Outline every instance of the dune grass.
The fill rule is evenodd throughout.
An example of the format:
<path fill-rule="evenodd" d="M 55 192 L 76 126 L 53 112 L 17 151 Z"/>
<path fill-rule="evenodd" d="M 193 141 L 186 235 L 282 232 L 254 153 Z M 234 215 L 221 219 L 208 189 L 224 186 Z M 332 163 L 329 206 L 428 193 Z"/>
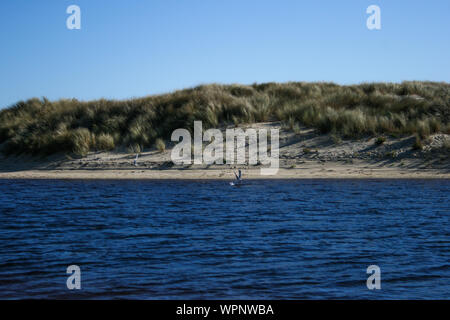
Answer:
<path fill-rule="evenodd" d="M 204 85 L 167 94 L 120 101 L 103 99 L 83 102 L 75 99 L 51 101 L 45 98 L 22 101 L 0 111 L 0 146 L 3 154 L 22 154 L 47 155 L 61 152 L 83 155 L 90 151 L 121 149 L 137 152 L 150 147 L 164 148 L 162 142 L 170 138 L 172 131 L 177 128 L 193 129 L 193 120 L 202 120 L 204 129 L 223 125 L 269 121 L 281 121 L 294 131 L 302 124 L 344 139 L 365 136 L 416 134 L 420 139 L 437 132 L 450 133 L 450 84 L 429 82 L 379 83 L 366 83 L 358 85 L 342 86 L 332 83 L 314 83 L 295 82 L 289 83 L 271 83 L 248 85 Z"/>

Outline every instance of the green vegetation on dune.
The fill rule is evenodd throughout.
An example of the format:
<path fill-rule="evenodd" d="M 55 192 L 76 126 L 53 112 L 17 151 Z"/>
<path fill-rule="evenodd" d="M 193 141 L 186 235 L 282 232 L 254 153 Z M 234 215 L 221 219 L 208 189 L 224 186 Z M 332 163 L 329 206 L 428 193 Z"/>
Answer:
<path fill-rule="evenodd" d="M 301 125 L 317 128 L 321 133 L 329 133 L 344 138 L 356 138 L 361 136 L 417 134 L 420 138 L 436 132 L 450 133 L 450 84 L 429 82 L 377 83 L 343 86 L 331 83 L 272 83 L 247 85 L 205 85 L 168 94 L 120 101 L 112 100 L 99 100 L 82 102 L 75 99 L 52 101 L 36 98 L 20 102 L 0 112 L 0 143 L 3 154 L 22 154 L 45 155 L 62 152 L 84 155 L 89 151 L 125 148 L 133 152 L 155 145 L 160 151 L 165 148 L 163 141 L 168 139 L 175 128 L 193 129 L 193 120 L 202 120 L 204 129 L 221 125 L 269 121 L 282 121 L 286 127 L 295 130 Z"/>

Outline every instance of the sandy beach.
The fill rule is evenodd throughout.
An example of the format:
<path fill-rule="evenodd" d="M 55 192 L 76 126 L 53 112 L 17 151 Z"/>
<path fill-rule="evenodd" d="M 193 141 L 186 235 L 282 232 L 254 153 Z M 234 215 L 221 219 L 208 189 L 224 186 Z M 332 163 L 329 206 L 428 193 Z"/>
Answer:
<path fill-rule="evenodd" d="M 394 179 L 416 178 L 427 179 L 450 179 L 450 173 L 443 173 L 437 170 L 412 170 L 393 168 L 378 168 L 367 166 L 349 166 L 333 164 L 322 165 L 307 164 L 303 168 L 293 169 L 280 168 L 279 172 L 275 175 L 264 176 L 260 175 L 260 171 L 256 169 L 243 170 L 243 175 L 244 179 L 364 179 L 371 178 Z M 217 179 L 230 180 L 235 179 L 232 170 L 216 169 L 195 169 L 177 170 L 173 169 L 163 170 L 73 170 L 69 171 L 59 170 L 31 170 L 12 172 L 4 172 L 0 173 L 0 179 L 196 179 Z"/>
<path fill-rule="evenodd" d="M 86 157 L 75 159 L 65 155 L 58 155 L 47 158 L 39 158 L 27 156 L 0 157 L 0 179 L 219 179 L 230 180 L 234 179 L 234 170 L 241 169 L 244 179 L 313 179 L 378 178 L 431 178 L 446 179 L 450 178 L 450 157 L 445 145 L 449 139 L 448 135 L 442 134 L 431 136 L 422 150 L 411 149 L 415 137 L 387 138 L 383 145 L 377 145 L 374 138 L 337 141 L 332 135 L 320 135 L 314 129 L 302 128 L 295 133 L 283 129 L 279 123 L 261 123 L 246 126 L 242 128 L 280 128 L 280 167 L 276 175 L 261 175 L 261 165 L 227 165 L 174 165 L 171 160 L 171 151 L 170 147 L 164 151 L 150 150 L 140 153 L 135 166 L 134 161 L 136 155 L 125 152 L 104 152 L 90 153 Z"/>

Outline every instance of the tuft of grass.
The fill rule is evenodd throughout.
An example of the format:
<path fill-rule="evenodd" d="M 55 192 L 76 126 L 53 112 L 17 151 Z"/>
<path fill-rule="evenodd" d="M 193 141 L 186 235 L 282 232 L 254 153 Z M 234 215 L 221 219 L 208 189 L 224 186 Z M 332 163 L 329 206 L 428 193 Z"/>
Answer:
<path fill-rule="evenodd" d="M 104 133 L 99 134 L 101 135 L 96 136 L 95 141 L 95 148 L 100 151 L 107 151 L 115 149 L 115 146 L 114 139 L 110 134 Z"/>
<path fill-rule="evenodd" d="M 380 136 L 376 139 L 375 144 L 379 146 L 380 145 L 385 144 L 383 143 L 387 140 L 386 139 L 384 136 Z"/>
<path fill-rule="evenodd" d="M 397 156 L 398 155 L 396 151 L 389 151 L 391 152 L 386 152 L 385 155 L 385 157 L 395 159 Z"/>
<path fill-rule="evenodd" d="M 164 152 L 166 148 L 166 146 L 163 140 L 159 138 L 157 140 L 156 138 L 155 145 L 156 147 L 159 152 Z"/>
<path fill-rule="evenodd" d="M 336 134 L 332 134 L 331 137 L 332 140 L 334 144 L 338 145 L 342 143 L 342 140 L 340 136 Z"/>
<path fill-rule="evenodd" d="M 70 133 L 69 138 L 72 145 L 72 152 L 77 155 L 82 156 L 86 156 L 89 151 L 94 144 L 93 141 L 92 136 L 89 130 L 85 128 L 78 128 Z"/>
<path fill-rule="evenodd" d="M 142 146 L 138 144 L 130 144 L 127 148 L 128 153 L 141 153 L 143 150 Z"/>

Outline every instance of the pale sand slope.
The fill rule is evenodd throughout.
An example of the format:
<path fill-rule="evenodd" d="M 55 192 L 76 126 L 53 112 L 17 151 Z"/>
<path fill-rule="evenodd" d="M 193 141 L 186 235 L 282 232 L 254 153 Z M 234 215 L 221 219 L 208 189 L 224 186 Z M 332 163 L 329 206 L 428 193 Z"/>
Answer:
<path fill-rule="evenodd" d="M 444 134 L 430 136 L 422 151 L 412 150 L 414 137 L 388 138 L 385 143 L 379 146 L 375 144 L 375 138 L 341 141 L 331 135 L 320 135 L 312 129 L 298 128 L 295 133 L 284 130 L 279 123 L 260 123 L 243 127 L 264 128 L 280 128 L 280 169 L 275 176 L 265 176 L 260 173 L 261 166 L 251 165 L 175 166 L 171 161 L 171 152 L 170 148 L 163 152 L 152 150 L 141 153 L 138 160 L 138 166 L 133 165 L 135 154 L 115 152 L 92 153 L 81 159 L 72 159 L 63 155 L 40 160 L 24 156 L 16 157 L 0 158 L 0 179 L 26 178 L 37 179 L 201 179 L 234 179 L 233 169 L 241 168 L 245 179 L 276 179 L 345 178 L 450 178 L 449 136 Z"/>

